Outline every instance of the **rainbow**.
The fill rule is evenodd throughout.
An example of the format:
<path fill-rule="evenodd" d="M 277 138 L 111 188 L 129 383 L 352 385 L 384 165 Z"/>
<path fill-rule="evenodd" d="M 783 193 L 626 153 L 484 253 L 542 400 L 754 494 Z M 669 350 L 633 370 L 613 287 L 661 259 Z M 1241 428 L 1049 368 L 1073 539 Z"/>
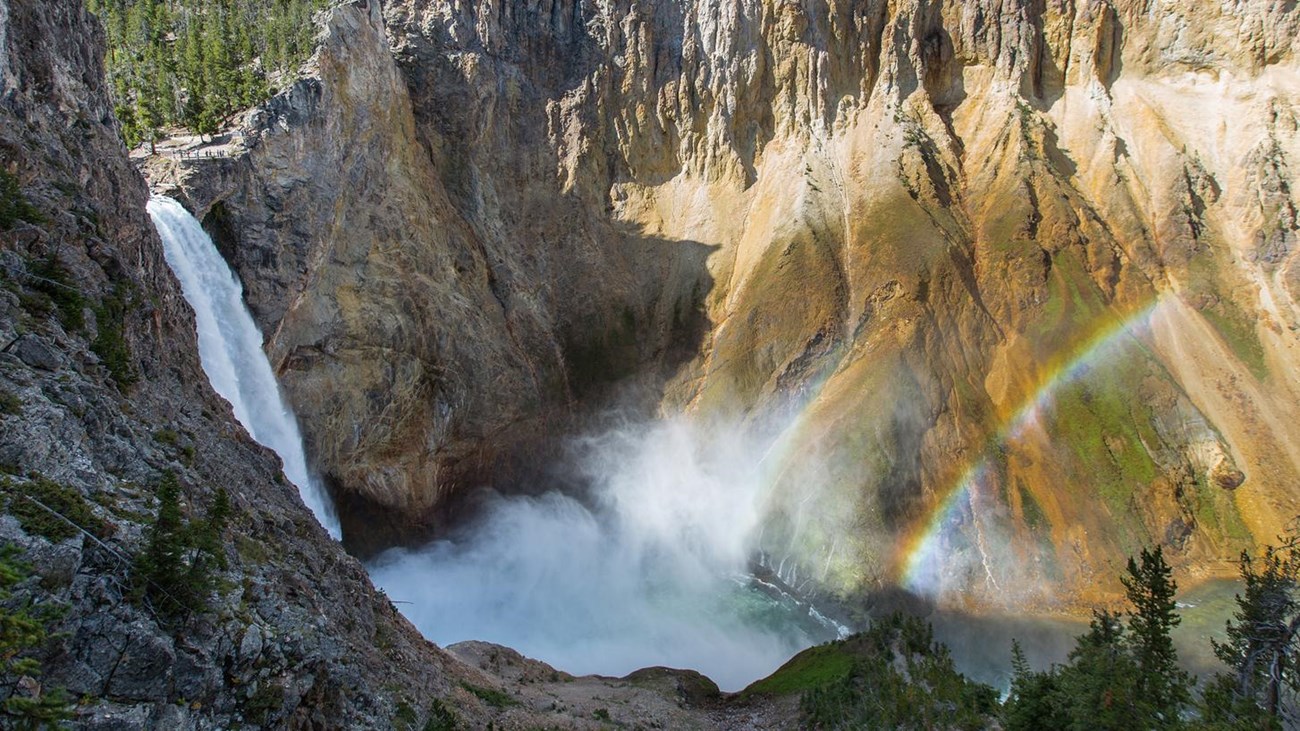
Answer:
<path fill-rule="evenodd" d="M 994 465 L 993 456 L 1003 446 L 1021 438 L 1032 429 L 1040 428 L 1041 416 L 1050 410 L 1056 394 L 1062 386 L 1078 379 L 1102 358 L 1113 351 L 1117 344 L 1145 329 L 1164 299 L 1157 296 L 1141 307 L 1123 312 L 1114 311 L 1090 328 L 1078 344 L 1047 363 L 1034 388 L 998 425 L 981 449 L 966 463 L 954 470 L 955 477 L 944 483 L 937 492 L 938 498 L 924 517 L 915 523 L 899 542 L 893 559 L 894 575 L 899 584 L 917 593 L 933 593 L 935 580 L 944 560 L 943 537 L 960 525 L 965 517 L 977 515 L 980 490 L 987 486 Z M 979 550 L 984 551 L 983 536 L 976 536 Z M 990 572 L 988 580 L 996 586 L 996 580 Z"/>

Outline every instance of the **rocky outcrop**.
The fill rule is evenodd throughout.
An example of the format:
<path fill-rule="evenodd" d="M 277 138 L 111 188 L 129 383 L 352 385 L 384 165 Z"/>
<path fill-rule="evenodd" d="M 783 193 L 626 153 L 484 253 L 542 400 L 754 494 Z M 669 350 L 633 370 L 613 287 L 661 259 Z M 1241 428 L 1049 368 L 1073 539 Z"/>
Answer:
<path fill-rule="evenodd" d="M 4 287 L 0 292 L 0 384 L 6 400 L 0 455 L 6 473 L 0 539 L 19 548 L 38 576 L 21 587 L 24 597 L 62 610 L 39 683 L 65 689 L 77 700 L 75 723 L 86 728 L 228 728 L 246 724 L 302 728 L 387 726 L 401 703 L 415 703 L 454 693 L 453 661 L 424 641 L 369 584 L 361 567 L 327 537 L 280 474 L 277 458 L 251 441 L 209 387 L 199 366 L 191 313 L 163 260 L 160 243 L 144 209 L 149 190 L 126 156 L 103 82 L 103 38 L 98 25 L 79 2 L 0 2 L 0 61 L 4 82 L 0 111 L 0 160 L 36 213 L 0 234 Z M 185 511 L 196 518 L 206 512 L 218 487 L 227 490 L 234 507 L 218 590 L 209 612 L 174 625 L 130 597 L 132 564 L 157 505 L 152 490 L 167 470 L 180 476 Z M 57 507 L 77 506 L 94 520 L 70 537 L 41 530 L 35 499 Z M 120 335 L 124 362 L 108 365 L 112 350 L 104 345 Z"/>
<path fill-rule="evenodd" d="M 671 360 L 673 346 L 688 336 L 698 299 L 706 289 L 702 264 L 706 249 L 617 236 L 607 221 L 602 228 L 623 242 L 608 250 L 591 237 L 577 239 L 542 190 L 529 205 L 504 203 L 492 189 L 464 190 L 471 180 L 451 181 L 423 144 L 404 79 L 388 50 L 377 2 L 335 11 L 326 24 L 315 77 L 302 82 L 253 115 L 249 151 L 240 159 L 202 160 L 189 169 L 180 191 L 219 236 L 248 285 L 248 301 L 270 340 L 270 353 L 302 423 L 310 455 L 337 489 L 349 542 L 359 550 L 393 541 L 393 532 L 434 517 L 430 511 L 459 487 L 473 487 L 529 458 L 528 446 L 570 422 L 573 398 L 650 360 Z M 464 194 L 480 198 L 488 213 L 473 216 L 462 206 Z M 153 176 L 166 180 L 175 161 L 154 161 Z M 580 292 L 599 285 L 602 296 L 585 298 Z M 507 212 L 516 224 L 506 226 L 497 216 Z"/>
<path fill-rule="evenodd" d="M 652 403 L 746 418 L 778 406 L 797 411 L 784 472 L 774 491 L 767 551 L 847 596 L 901 580 L 916 589 L 995 601 L 1058 603 L 1109 591 L 1117 561 L 1143 543 L 1164 542 L 1182 571 L 1195 575 L 1253 542 L 1271 539 L 1300 507 L 1300 444 L 1290 426 L 1300 415 L 1294 165 L 1297 149 L 1296 7 L 1286 3 L 1204 6 L 1113 0 L 1035 2 L 617 2 L 404 0 L 345 4 L 331 13 L 310 76 L 252 117 L 250 152 L 233 160 L 154 164 L 154 182 L 177 187 L 227 240 L 319 465 L 356 504 L 411 522 L 477 482 L 559 433 L 614 383 L 635 373 Z"/>
<path fill-rule="evenodd" d="M 417 728 L 452 723 L 467 727 L 594 727 L 595 694 L 613 692 L 636 704 L 641 721 L 690 725 L 699 714 L 667 696 L 612 679 L 575 679 L 546 668 L 546 679 L 523 689 L 517 680 L 467 664 L 427 642 L 369 582 L 363 569 L 313 520 L 270 452 L 253 443 L 209 386 L 199 364 L 192 315 L 162 258 L 162 247 L 144 209 L 149 192 L 120 141 L 103 80 L 103 38 L 98 24 L 78 0 L 0 0 L 0 168 L 5 174 L 0 263 L 0 541 L 34 572 L 5 598 L 4 615 L 26 605 L 55 610 L 49 646 L 35 648 L 41 677 L 10 677 L 11 657 L 5 656 L 3 698 L 64 689 L 73 701 L 73 726 L 94 729 L 343 728 Z M 182 512 L 195 522 L 210 512 L 220 488 L 227 492 L 233 509 L 218 551 L 224 560 L 206 609 L 177 618 L 161 614 L 132 588 L 140 583 L 136 561 L 159 506 L 154 489 L 171 472 L 182 486 Z M 570 708 L 556 707 L 549 682 L 568 694 Z"/>

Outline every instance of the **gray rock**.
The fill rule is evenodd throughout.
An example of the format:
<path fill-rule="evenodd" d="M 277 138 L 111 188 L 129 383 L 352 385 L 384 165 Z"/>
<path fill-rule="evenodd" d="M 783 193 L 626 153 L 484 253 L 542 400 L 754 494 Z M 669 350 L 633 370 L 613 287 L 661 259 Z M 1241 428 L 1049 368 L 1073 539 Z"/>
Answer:
<path fill-rule="evenodd" d="M 168 700 L 171 692 L 170 685 L 175 655 L 170 638 L 159 634 L 140 623 L 130 627 L 125 646 L 112 670 L 107 689 L 108 695 L 117 698 L 143 701 L 162 702 Z"/>
<path fill-rule="evenodd" d="M 263 639 L 261 631 L 257 625 L 250 625 L 244 634 L 240 642 L 239 649 L 239 658 L 242 663 L 250 664 L 256 661 L 261 654 L 263 649 Z"/>
<path fill-rule="evenodd" d="M 57 371 L 62 367 L 65 361 L 62 355 L 44 341 L 31 336 L 22 336 L 10 346 L 10 351 L 26 364 L 34 368 L 38 368 L 49 371 Z"/>

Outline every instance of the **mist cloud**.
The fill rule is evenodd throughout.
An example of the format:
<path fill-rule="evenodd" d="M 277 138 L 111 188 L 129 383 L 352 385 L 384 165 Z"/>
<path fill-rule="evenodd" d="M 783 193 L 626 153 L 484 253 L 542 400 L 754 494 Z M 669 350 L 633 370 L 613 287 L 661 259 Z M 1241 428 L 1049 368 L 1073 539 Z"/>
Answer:
<path fill-rule="evenodd" d="M 479 519 L 457 539 L 437 542 L 422 549 L 388 551 L 371 566 L 371 575 L 404 612 L 431 639 L 443 645 L 473 638 L 504 644 L 570 672 L 622 675 L 641 667 L 659 665 L 699 670 L 730 691 L 770 673 L 798 650 L 828 638 L 799 614 L 750 588 L 746 567 L 755 550 L 766 494 L 762 457 L 769 444 L 722 425 L 703 426 L 679 418 L 617 429 L 577 443 L 576 469 L 592 489 L 584 501 L 554 492 L 537 497 L 490 497 Z"/>

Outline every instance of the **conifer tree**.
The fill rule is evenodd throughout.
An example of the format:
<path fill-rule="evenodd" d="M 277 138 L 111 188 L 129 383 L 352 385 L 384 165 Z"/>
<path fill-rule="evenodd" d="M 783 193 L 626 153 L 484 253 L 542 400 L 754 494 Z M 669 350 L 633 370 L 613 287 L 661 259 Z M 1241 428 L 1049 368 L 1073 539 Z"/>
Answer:
<path fill-rule="evenodd" d="M 21 678 L 39 678 L 42 664 L 33 656 L 48 641 L 48 625 L 56 618 L 54 612 L 27 599 L 14 597 L 14 588 L 25 580 L 30 572 L 18 558 L 18 550 L 7 544 L 0 548 L 0 728 L 35 728 L 57 727 L 57 723 L 70 717 L 70 699 L 61 689 L 36 687 L 35 692 L 20 692 Z"/>
<path fill-rule="evenodd" d="M 216 134 L 235 112 L 261 102 L 270 92 L 272 79 L 291 75 L 311 53 L 315 29 L 310 17 L 329 0 L 88 0 L 88 7 L 102 18 L 109 42 L 106 63 L 116 112 L 122 123 L 123 135 L 129 146 L 157 140 L 166 128 L 178 126 L 203 135 Z"/>
<path fill-rule="evenodd" d="M 1257 560 L 1244 550 L 1238 563 L 1244 591 L 1236 597 L 1237 608 L 1226 626 L 1226 642 L 1213 641 L 1215 655 L 1229 667 L 1230 673 L 1217 678 L 1218 692 L 1205 694 L 1206 715 L 1219 721 L 1253 719 L 1261 713 L 1276 724 L 1291 720 L 1294 695 L 1300 688 L 1300 536 L 1294 526 L 1277 547 L 1268 546 Z"/>
<path fill-rule="evenodd" d="M 1172 578 L 1172 570 L 1164 560 L 1161 547 L 1157 546 L 1154 550 L 1143 549 L 1138 559 L 1130 558 L 1127 565 L 1127 575 L 1122 580 L 1132 608 L 1129 612 L 1129 644 L 1138 669 L 1137 689 L 1144 704 L 1150 707 L 1157 725 L 1166 727 L 1179 721 L 1182 710 L 1190 700 L 1191 678 L 1178 667 L 1177 656 L 1170 632 L 1181 623 L 1175 599 L 1176 584 Z"/>

